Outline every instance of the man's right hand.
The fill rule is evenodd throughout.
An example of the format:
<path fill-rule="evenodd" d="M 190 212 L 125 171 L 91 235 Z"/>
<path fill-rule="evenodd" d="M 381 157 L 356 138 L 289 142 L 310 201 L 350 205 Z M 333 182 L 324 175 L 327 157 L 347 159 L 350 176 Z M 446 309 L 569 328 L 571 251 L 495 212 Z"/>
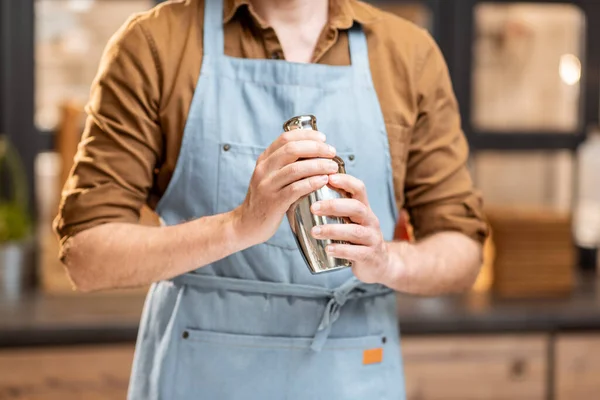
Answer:
<path fill-rule="evenodd" d="M 263 243 L 274 235 L 290 206 L 298 199 L 324 186 L 328 181 L 330 175 L 338 172 L 338 164 L 331 159 L 336 155 L 335 149 L 325 143 L 325 135 L 317 131 L 309 130 L 295 130 L 281 134 L 259 157 L 249 186 L 245 200 L 234 212 L 238 220 L 237 229 L 240 237 L 247 238 L 253 244 Z"/>

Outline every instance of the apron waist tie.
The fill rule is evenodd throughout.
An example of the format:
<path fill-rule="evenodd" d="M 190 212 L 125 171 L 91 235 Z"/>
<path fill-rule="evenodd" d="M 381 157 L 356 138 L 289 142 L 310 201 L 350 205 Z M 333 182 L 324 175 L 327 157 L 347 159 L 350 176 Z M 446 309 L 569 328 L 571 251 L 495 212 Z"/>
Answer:
<path fill-rule="evenodd" d="M 343 286 L 334 291 L 332 296 L 327 304 L 322 318 L 317 330 L 317 332 L 312 342 L 311 347 L 312 350 L 317 352 L 321 351 L 330 333 L 333 324 L 339 318 L 341 309 L 348 299 L 350 293 Z"/>
<path fill-rule="evenodd" d="M 208 289 L 223 289 L 233 291 L 261 294 L 269 294 L 279 296 L 288 296 L 317 299 L 329 299 L 311 345 L 311 349 L 316 352 L 321 351 L 331 331 L 332 324 L 339 318 L 341 309 L 348 300 L 385 295 L 394 291 L 381 285 L 373 285 L 365 284 L 353 277 L 335 289 L 329 289 L 317 286 L 259 281 L 200 274 L 196 273 L 187 273 L 172 279 L 173 284 L 183 284 Z"/>

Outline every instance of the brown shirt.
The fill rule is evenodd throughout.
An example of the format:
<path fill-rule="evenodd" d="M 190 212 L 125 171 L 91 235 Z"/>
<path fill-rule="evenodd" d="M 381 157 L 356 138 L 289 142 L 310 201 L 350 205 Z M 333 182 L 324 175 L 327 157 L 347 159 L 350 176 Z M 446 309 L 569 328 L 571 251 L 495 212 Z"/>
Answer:
<path fill-rule="evenodd" d="M 112 222 L 137 222 L 143 203 L 154 207 L 165 191 L 176 165 L 187 116 L 201 67 L 204 6 L 204 0 L 186 0 L 166 3 L 131 18 L 113 37 L 105 50 L 87 107 L 88 119 L 73 169 L 65 187 L 55 226 L 61 240 L 97 225 Z M 460 126 L 460 119 L 446 64 L 438 47 L 427 32 L 405 20 L 355 0 L 330 0 L 329 22 L 323 31 L 314 52 L 313 62 L 331 65 L 346 65 L 350 63 L 347 31 L 355 21 L 362 25 L 367 39 L 372 76 L 384 117 L 390 145 L 397 205 L 408 210 L 416 238 L 447 230 L 460 231 L 478 241 L 483 242 L 487 231 L 482 216 L 480 196 L 474 191 L 467 167 L 468 147 Z M 254 12 L 249 0 L 224 0 L 225 54 L 245 58 L 285 58 L 275 31 Z"/>

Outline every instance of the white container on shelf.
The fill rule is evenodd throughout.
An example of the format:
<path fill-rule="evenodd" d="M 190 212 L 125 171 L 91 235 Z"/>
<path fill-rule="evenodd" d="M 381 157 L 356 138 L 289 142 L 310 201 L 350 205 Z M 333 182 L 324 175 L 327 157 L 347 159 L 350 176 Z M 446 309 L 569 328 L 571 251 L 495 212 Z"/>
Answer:
<path fill-rule="evenodd" d="M 597 249 L 600 245 L 600 131 L 596 129 L 589 134 L 587 139 L 580 147 L 578 151 L 578 173 L 577 182 L 578 192 L 575 213 L 574 226 L 575 240 L 578 246 L 587 249 Z"/>
<path fill-rule="evenodd" d="M 44 225 L 50 225 L 57 212 L 57 208 L 60 196 L 60 188 L 59 183 L 61 168 L 61 162 L 60 155 L 55 152 L 40 152 L 35 159 L 35 194 L 38 216 L 38 223 Z"/>

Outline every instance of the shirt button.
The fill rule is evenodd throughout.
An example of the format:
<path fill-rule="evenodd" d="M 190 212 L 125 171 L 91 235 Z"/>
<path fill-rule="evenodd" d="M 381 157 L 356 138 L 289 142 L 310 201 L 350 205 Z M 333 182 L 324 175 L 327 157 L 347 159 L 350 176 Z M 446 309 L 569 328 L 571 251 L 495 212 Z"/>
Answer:
<path fill-rule="evenodd" d="M 225 144 L 224 146 L 223 144 L 223 150 L 225 151 L 229 151 L 231 147 L 229 144 Z"/>
<path fill-rule="evenodd" d="M 184 331 L 182 335 L 183 338 L 186 339 L 189 337 L 189 333 L 188 331 Z"/>
<path fill-rule="evenodd" d="M 271 53 L 271 59 L 277 60 L 281 58 L 280 52 L 279 51 L 275 51 Z"/>
<path fill-rule="evenodd" d="M 348 155 L 350 156 L 348 157 L 350 161 L 353 161 L 355 158 L 355 156 L 351 154 L 352 155 Z"/>

